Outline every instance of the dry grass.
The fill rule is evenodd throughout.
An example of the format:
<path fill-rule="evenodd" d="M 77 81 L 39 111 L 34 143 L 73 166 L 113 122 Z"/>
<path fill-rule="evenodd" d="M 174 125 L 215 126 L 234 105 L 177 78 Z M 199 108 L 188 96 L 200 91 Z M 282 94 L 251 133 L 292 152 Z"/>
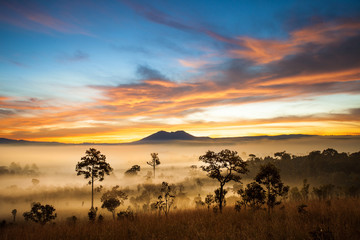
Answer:
<path fill-rule="evenodd" d="M 318 235 L 324 239 L 331 239 L 319 232 L 330 232 L 334 239 L 360 239 L 360 199 L 341 199 L 328 202 L 311 201 L 307 203 L 307 213 L 299 214 L 296 207 L 302 203 L 286 202 L 283 209 L 277 208 L 270 216 L 264 211 L 260 210 L 255 212 L 250 210 L 235 212 L 232 207 L 225 208 L 223 214 L 215 214 L 204 209 L 196 210 L 179 210 L 175 212 L 171 212 L 168 218 L 154 214 L 138 214 L 134 221 L 127 220 L 115 221 L 106 218 L 102 223 L 90 223 L 84 220 L 78 222 L 74 225 L 70 225 L 63 221 L 58 221 L 54 224 L 48 224 L 44 226 L 33 223 L 24 222 L 13 225 L 8 225 L 0 229 L 0 239 L 22 240 L 31 239 L 105 239 L 213 239 L 313 239 L 310 232 L 318 230 Z"/>

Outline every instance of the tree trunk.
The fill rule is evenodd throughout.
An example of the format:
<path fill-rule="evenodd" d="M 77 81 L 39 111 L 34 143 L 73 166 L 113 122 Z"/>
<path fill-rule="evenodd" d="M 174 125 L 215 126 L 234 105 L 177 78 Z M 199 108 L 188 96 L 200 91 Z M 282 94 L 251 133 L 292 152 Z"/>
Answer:
<path fill-rule="evenodd" d="M 113 219 L 114 221 L 115 219 L 115 210 L 112 211 Z"/>
<path fill-rule="evenodd" d="M 268 177 L 267 182 L 268 182 L 267 191 L 267 202 L 268 208 L 267 211 L 268 209 L 268 214 L 270 214 L 270 182 Z"/>
<path fill-rule="evenodd" d="M 166 197 L 165 204 L 166 202 L 165 207 L 165 213 L 166 219 L 168 216 L 168 209 L 169 211 L 168 206 L 168 201 Z"/>
<path fill-rule="evenodd" d="M 220 213 L 222 213 L 222 209 L 223 205 L 222 207 L 223 201 L 223 186 L 221 183 L 220 187 L 220 191 L 219 202 L 219 207 Z"/>
<path fill-rule="evenodd" d="M 155 178 L 155 162 L 153 167 L 154 175 L 154 180 Z"/>
<path fill-rule="evenodd" d="M 93 171 L 92 173 L 92 196 L 91 209 L 95 209 L 93 207 L 93 197 L 94 193 L 93 190 L 94 182 Z"/>

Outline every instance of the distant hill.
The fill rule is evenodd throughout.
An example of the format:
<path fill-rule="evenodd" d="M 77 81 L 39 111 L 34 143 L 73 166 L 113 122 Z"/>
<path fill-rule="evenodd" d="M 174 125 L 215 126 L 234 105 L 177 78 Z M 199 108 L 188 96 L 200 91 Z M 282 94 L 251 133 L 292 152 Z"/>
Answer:
<path fill-rule="evenodd" d="M 169 132 L 165 131 L 160 131 L 153 134 L 138 141 L 136 142 L 139 143 L 146 142 L 150 142 L 171 141 L 178 140 L 187 141 L 191 140 L 208 139 L 208 137 L 196 137 L 184 131 Z"/>
<path fill-rule="evenodd" d="M 4 138 L 0 138 L 0 144 L 33 145 L 121 145 L 144 144 L 168 143 L 197 144 L 234 144 L 240 142 L 244 142 L 261 140 L 265 139 L 272 140 L 299 139 L 300 138 L 314 137 L 317 135 L 310 135 L 296 134 L 284 135 L 270 136 L 266 135 L 258 136 L 231 137 L 220 138 L 202 137 L 197 137 L 190 134 L 184 131 L 166 132 L 168 131 L 159 131 L 142 139 L 138 141 L 126 143 L 93 143 L 89 142 L 79 143 L 71 143 L 49 142 L 42 142 L 22 140 L 16 140 Z M 328 138 L 330 137 L 339 139 L 341 136 L 320 136 L 323 138 Z M 342 136 L 344 139 L 353 138 L 350 136 Z"/>
<path fill-rule="evenodd" d="M 54 142 L 38 142 L 34 141 L 20 140 L 16 140 L 4 138 L 0 138 L 0 144 L 12 144 L 29 145 L 64 145 L 64 143 Z"/>

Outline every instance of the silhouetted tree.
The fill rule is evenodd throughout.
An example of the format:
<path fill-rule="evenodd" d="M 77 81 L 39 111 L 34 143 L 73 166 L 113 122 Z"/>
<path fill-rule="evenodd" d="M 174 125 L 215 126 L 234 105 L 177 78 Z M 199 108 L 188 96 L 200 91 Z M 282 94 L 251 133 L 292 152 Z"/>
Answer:
<path fill-rule="evenodd" d="M 126 177 L 127 176 L 135 176 L 138 174 L 136 173 L 140 171 L 140 166 L 138 165 L 134 165 L 129 169 L 125 172 Z"/>
<path fill-rule="evenodd" d="M 300 192 L 297 187 L 292 187 L 290 190 L 290 199 L 293 201 L 298 201 L 302 200 L 302 196 Z"/>
<path fill-rule="evenodd" d="M 103 181 L 106 173 L 108 176 L 113 169 L 110 166 L 110 164 L 106 162 L 106 156 L 104 155 L 99 151 L 94 148 L 90 148 L 89 150 L 86 150 L 86 155 L 82 157 L 80 162 L 77 163 L 76 168 L 77 175 L 84 175 L 85 179 L 91 178 L 92 179 L 88 182 L 89 186 L 91 183 L 92 190 L 92 194 L 91 209 L 93 209 L 94 183 L 95 180 Z"/>
<path fill-rule="evenodd" d="M 116 186 L 111 189 L 112 190 L 107 191 L 102 195 L 101 200 L 103 203 L 101 207 L 104 208 L 105 208 L 112 213 L 113 217 L 114 220 L 115 218 L 115 212 L 116 208 L 120 206 L 122 204 L 124 204 L 124 199 L 125 201 L 128 197 L 127 194 L 120 190 L 119 191 L 119 186 Z"/>
<path fill-rule="evenodd" d="M 273 155 L 276 157 L 279 157 L 281 160 L 286 161 L 291 160 L 291 158 L 290 154 L 286 153 L 286 151 L 282 151 L 284 152 L 277 152 Z"/>
<path fill-rule="evenodd" d="M 126 219 L 130 220 L 134 220 L 135 219 L 135 215 L 133 210 L 129 207 L 131 206 L 129 206 L 126 211 L 120 211 L 118 214 L 117 212 L 118 220 Z"/>
<path fill-rule="evenodd" d="M 256 175 L 255 180 L 257 182 L 264 185 L 266 190 L 267 205 L 268 209 L 268 213 L 270 213 L 270 210 L 274 208 L 274 206 L 279 204 L 282 202 L 280 201 L 276 201 L 277 196 L 282 196 L 286 195 L 289 189 L 289 187 L 284 185 L 281 180 L 280 174 L 278 169 L 275 165 L 271 163 L 267 163 L 267 164 L 260 166 L 260 172 Z"/>
<path fill-rule="evenodd" d="M 331 184 L 325 184 L 327 185 L 322 185 L 318 187 L 313 187 L 313 192 L 318 199 L 320 200 L 324 200 L 331 199 L 334 193 L 335 186 Z"/>
<path fill-rule="evenodd" d="M 255 210 L 261 208 L 261 207 L 265 202 L 266 197 L 265 192 L 261 185 L 260 186 L 257 182 L 248 183 L 245 189 L 241 189 L 237 192 L 242 198 L 241 205 L 248 206 L 253 209 Z"/>
<path fill-rule="evenodd" d="M 214 195 L 210 194 L 208 194 L 205 199 L 205 203 L 207 206 L 208 210 L 208 212 L 211 206 L 215 201 Z"/>
<path fill-rule="evenodd" d="M 28 212 L 24 212 L 23 215 L 26 221 L 31 220 L 37 223 L 39 223 L 43 225 L 57 217 L 57 215 L 53 206 L 49 205 L 40 205 L 42 204 L 38 202 L 34 202 L 33 204 L 32 202 L 32 207 L 30 211 Z"/>
<path fill-rule="evenodd" d="M 174 185 L 170 185 L 166 182 L 163 182 L 162 184 L 161 191 L 161 195 L 159 195 L 158 200 L 155 205 L 155 208 L 159 210 L 159 215 L 162 210 L 164 212 L 166 217 L 167 217 L 171 207 L 173 205 L 175 198 L 175 187 Z"/>
<path fill-rule="evenodd" d="M 198 173 L 198 169 L 197 165 L 191 165 L 190 168 L 189 172 L 191 177 L 196 177 L 196 176 Z"/>
<path fill-rule="evenodd" d="M 241 178 L 240 174 L 244 174 L 248 172 L 247 163 L 242 160 L 238 155 L 236 151 L 233 151 L 226 149 L 218 153 L 212 151 L 208 151 L 206 154 L 199 157 L 199 160 L 203 162 L 208 165 L 202 166 L 201 167 L 203 171 L 207 172 L 209 177 L 217 180 L 220 184 L 219 192 L 218 197 L 219 208 L 220 212 L 222 212 L 224 197 L 225 196 L 224 191 L 224 186 L 226 183 L 231 181 L 240 182 Z"/>
<path fill-rule="evenodd" d="M 151 153 L 152 160 L 147 162 L 147 164 L 153 167 L 154 177 L 155 179 L 155 170 L 156 166 L 160 164 L 160 159 L 159 161 L 158 153 Z"/>
<path fill-rule="evenodd" d="M 32 179 L 32 183 L 35 187 L 36 186 L 41 182 L 37 179 Z"/>
<path fill-rule="evenodd" d="M 303 182 L 303 186 L 301 190 L 300 191 L 301 194 L 304 201 L 307 201 L 308 200 L 309 190 L 310 184 L 307 183 L 307 179 L 304 179 Z"/>
<path fill-rule="evenodd" d="M 219 188 L 214 191 L 215 195 L 214 199 L 216 203 L 220 206 L 220 201 L 222 201 L 222 207 L 226 206 L 226 201 L 225 197 L 228 191 L 225 189 L 224 188 L 221 192 L 221 189 Z"/>
<path fill-rule="evenodd" d="M 96 219 L 98 208 L 96 207 L 94 208 L 90 208 L 88 214 L 89 221 L 94 222 Z"/>
<path fill-rule="evenodd" d="M 15 209 L 13 209 L 11 213 L 12 213 L 13 217 L 13 222 L 15 222 L 16 218 L 17 210 Z"/>
<path fill-rule="evenodd" d="M 201 197 L 199 193 L 198 196 L 194 198 L 194 200 L 196 208 L 199 208 L 204 206 L 205 204 L 204 200 L 203 202 Z"/>

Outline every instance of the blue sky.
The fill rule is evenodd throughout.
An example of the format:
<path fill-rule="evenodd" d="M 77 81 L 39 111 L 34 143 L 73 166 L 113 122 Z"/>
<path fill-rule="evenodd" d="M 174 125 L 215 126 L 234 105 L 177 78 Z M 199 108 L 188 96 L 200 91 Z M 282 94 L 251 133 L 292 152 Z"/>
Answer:
<path fill-rule="evenodd" d="M 197 135 L 219 136 L 304 133 L 324 135 L 329 134 L 359 134 L 358 110 L 360 101 L 359 90 L 360 62 L 359 52 L 360 26 L 360 2 L 355 1 L 81 1 L 1 1 L 0 6 L 0 121 L 3 127 L 0 135 L 9 138 L 39 140 L 118 142 L 138 139 L 159 129 L 172 130 L 182 129 Z"/>

